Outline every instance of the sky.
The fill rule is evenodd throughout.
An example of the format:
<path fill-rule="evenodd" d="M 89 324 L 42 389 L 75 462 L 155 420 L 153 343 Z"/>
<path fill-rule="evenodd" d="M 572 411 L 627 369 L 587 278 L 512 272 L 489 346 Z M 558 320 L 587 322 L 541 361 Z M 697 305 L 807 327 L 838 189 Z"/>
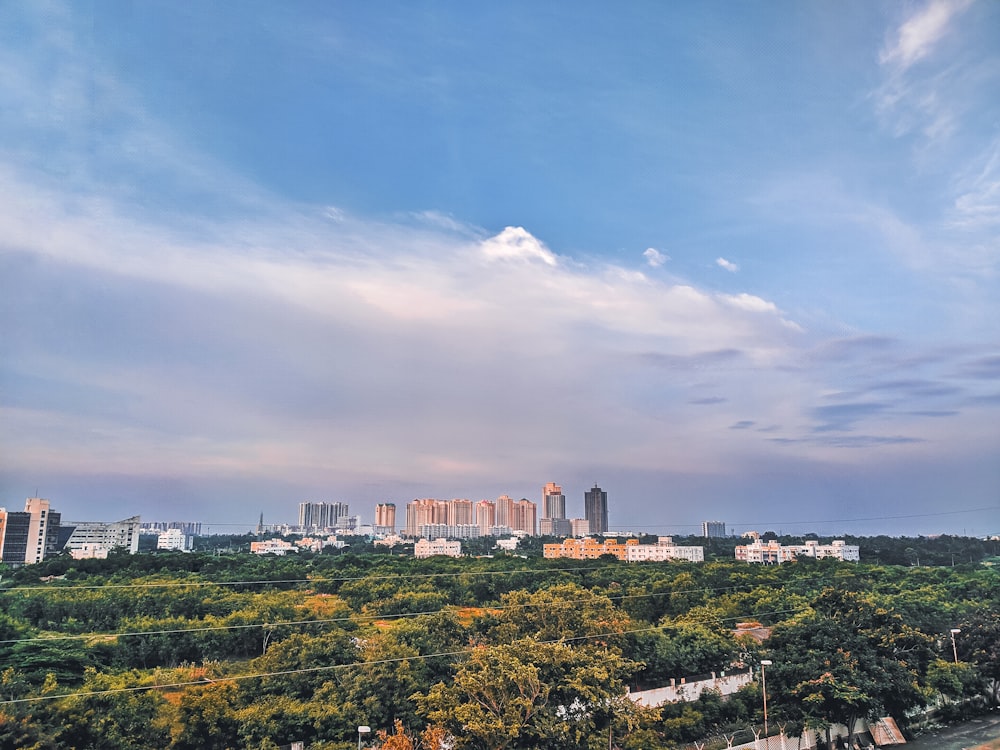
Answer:
<path fill-rule="evenodd" d="M 66 520 L 189 520 L 218 529 L 295 521 L 300 501 L 340 501 L 371 523 L 375 504 L 423 498 L 540 497 L 547 481 L 563 486 L 569 516 L 583 516 L 583 493 L 596 483 L 608 492 L 611 528 L 695 534 L 702 520 L 723 520 L 731 530 L 867 534 L 1000 533 L 1000 8 L 996 2 L 567 2 L 59 2 L 0 3 L 0 505 L 19 510 L 28 496 L 48 497 Z"/>

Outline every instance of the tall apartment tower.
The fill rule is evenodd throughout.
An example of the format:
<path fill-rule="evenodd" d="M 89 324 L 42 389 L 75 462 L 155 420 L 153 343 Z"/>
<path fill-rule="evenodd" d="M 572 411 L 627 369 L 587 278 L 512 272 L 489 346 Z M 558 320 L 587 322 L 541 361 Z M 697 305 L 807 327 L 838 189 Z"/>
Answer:
<path fill-rule="evenodd" d="M 338 502 L 331 503 L 323 502 L 301 502 L 299 506 L 299 526 L 304 530 L 314 530 L 332 528 L 336 528 L 342 518 L 346 519 L 349 514 L 349 504 Z"/>
<path fill-rule="evenodd" d="M 396 507 L 394 503 L 380 503 L 376 505 L 375 514 L 375 531 L 379 533 L 386 533 L 391 534 L 395 532 L 395 525 Z"/>
<path fill-rule="evenodd" d="M 529 536 L 535 536 L 537 533 L 537 504 L 526 499 L 526 498 L 511 502 L 511 516 L 508 521 L 512 531 L 520 531 Z"/>
<path fill-rule="evenodd" d="M 566 517 L 565 508 L 565 497 L 560 486 L 550 482 L 544 486 L 542 496 L 542 516 L 539 526 L 539 533 L 543 535 L 568 536 L 571 532 L 571 525 Z"/>
<path fill-rule="evenodd" d="M 496 504 L 492 501 L 484 499 L 476 503 L 475 508 L 475 513 L 476 523 L 479 527 L 482 536 L 489 536 L 497 525 L 496 514 Z"/>
<path fill-rule="evenodd" d="M 585 517 L 589 525 L 589 534 L 605 534 L 608 530 L 607 492 L 603 491 L 596 483 L 594 487 L 585 493 Z"/>
<path fill-rule="evenodd" d="M 40 498 L 27 498 L 24 512 L 12 511 L 0 508 L 0 561 L 14 565 L 38 563 L 57 550 L 61 518 L 61 513 L 51 511 L 49 500 Z"/>
<path fill-rule="evenodd" d="M 722 538 L 726 536 L 726 523 L 719 521 L 704 521 L 702 524 L 702 536 L 706 538 Z"/>

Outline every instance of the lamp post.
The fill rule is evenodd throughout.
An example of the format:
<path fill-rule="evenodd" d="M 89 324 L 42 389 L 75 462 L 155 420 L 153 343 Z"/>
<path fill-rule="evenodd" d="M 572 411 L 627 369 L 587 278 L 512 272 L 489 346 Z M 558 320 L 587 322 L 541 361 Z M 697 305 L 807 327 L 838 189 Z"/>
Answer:
<path fill-rule="evenodd" d="M 770 666 L 774 663 L 770 660 L 761 660 L 760 664 L 761 668 L 761 682 L 763 698 L 763 709 L 764 729 L 765 739 L 768 735 L 767 699 L 765 671 L 765 667 Z"/>
<path fill-rule="evenodd" d="M 370 726 L 358 726 L 357 730 L 358 732 L 358 750 L 361 750 L 362 746 L 362 735 L 367 734 L 371 732 Z"/>
<path fill-rule="evenodd" d="M 950 631 L 951 639 L 953 648 L 953 652 L 954 660 L 956 664 L 958 663 L 957 650 L 956 639 L 956 635 L 961 632 L 961 629 L 956 628 L 952 628 Z"/>

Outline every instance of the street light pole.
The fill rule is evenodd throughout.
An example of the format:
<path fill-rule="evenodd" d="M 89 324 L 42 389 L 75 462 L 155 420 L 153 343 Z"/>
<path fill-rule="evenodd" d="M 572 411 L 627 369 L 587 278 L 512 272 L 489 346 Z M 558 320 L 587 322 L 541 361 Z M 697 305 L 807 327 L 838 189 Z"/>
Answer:
<path fill-rule="evenodd" d="M 956 639 L 956 635 L 961 632 L 961 629 L 956 628 L 952 628 L 950 631 L 953 648 L 953 652 L 954 660 L 956 664 L 958 663 L 957 650 Z"/>
<path fill-rule="evenodd" d="M 371 732 L 370 726 L 358 726 L 357 730 L 358 732 L 358 750 L 361 750 L 362 746 L 362 735 L 367 734 Z"/>
<path fill-rule="evenodd" d="M 761 668 L 761 682 L 763 698 L 763 709 L 764 729 L 765 739 L 768 735 L 767 695 L 766 687 L 765 668 L 767 666 L 771 666 L 773 662 L 770 660 L 761 660 L 760 664 Z"/>

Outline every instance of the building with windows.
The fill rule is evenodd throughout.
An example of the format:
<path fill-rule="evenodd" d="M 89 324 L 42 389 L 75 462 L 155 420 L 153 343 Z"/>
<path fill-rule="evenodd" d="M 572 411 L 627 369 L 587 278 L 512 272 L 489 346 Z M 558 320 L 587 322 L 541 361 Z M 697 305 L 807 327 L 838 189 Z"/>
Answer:
<path fill-rule="evenodd" d="M 61 514 L 51 510 L 50 501 L 42 498 L 27 498 L 24 511 L 8 511 L 4 508 L 0 508 L 0 561 L 15 566 L 37 563 L 58 551 L 61 522 Z"/>
<path fill-rule="evenodd" d="M 673 560 L 684 560 L 692 562 L 704 562 L 704 548 L 700 546 L 679 546 L 674 544 L 672 537 L 659 537 L 656 545 L 642 544 L 629 545 L 626 550 L 625 562 L 659 562 Z"/>
<path fill-rule="evenodd" d="M 723 538 L 727 536 L 726 531 L 726 523 L 719 521 L 702 521 L 702 536 L 706 538 Z"/>
<path fill-rule="evenodd" d="M 394 503 L 378 503 L 375 509 L 375 526 L 374 530 L 376 534 L 394 534 L 396 521 L 396 507 Z"/>
<path fill-rule="evenodd" d="M 307 502 L 299 503 L 299 513 L 298 526 L 303 531 L 330 530 L 335 529 L 343 525 L 349 515 L 349 504 L 338 502 Z"/>
<path fill-rule="evenodd" d="M 615 539 L 609 539 L 601 541 L 591 537 L 580 539 L 570 538 L 559 543 L 543 544 L 543 558 L 552 559 L 564 558 L 581 560 L 596 559 L 604 555 L 613 555 L 623 562 L 626 558 L 628 548 L 639 544 L 637 539 L 629 539 L 622 543 Z"/>
<path fill-rule="evenodd" d="M 422 539 L 418 540 L 414 546 L 414 557 L 418 559 L 423 559 L 438 555 L 457 557 L 461 556 L 461 542 L 439 538 L 434 540 Z"/>
<path fill-rule="evenodd" d="M 263 555 L 271 554 L 281 556 L 290 553 L 296 553 L 299 549 L 293 544 L 285 540 L 278 538 L 264 540 L 251 542 L 250 550 L 252 554 Z"/>
<path fill-rule="evenodd" d="M 135 555 L 138 551 L 141 523 L 140 516 L 134 516 L 117 522 L 101 522 L 89 521 L 71 522 L 66 525 L 72 529 L 64 548 L 76 559 L 94 558 L 106 558 L 111 551 L 118 551 Z"/>
<path fill-rule="evenodd" d="M 481 529 L 477 524 L 426 524 L 419 527 L 418 531 L 420 536 L 424 538 L 442 538 L 459 539 L 478 538 L 482 536 Z"/>
<path fill-rule="evenodd" d="M 550 482 L 544 486 L 542 494 L 542 517 L 539 522 L 539 531 L 540 535 L 564 536 L 571 536 L 571 526 L 569 521 L 566 517 L 565 504 L 565 497 L 560 486 Z"/>
<path fill-rule="evenodd" d="M 476 503 L 475 508 L 475 515 L 476 523 L 480 528 L 482 536 L 487 536 L 491 534 L 490 529 L 496 526 L 496 504 L 492 501 L 484 499 Z"/>
<path fill-rule="evenodd" d="M 187 552 L 192 550 L 193 546 L 193 537 L 179 528 L 171 528 L 159 533 L 157 539 L 157 549 Z"/>
<path fill-rule="evenodd" d="M 584 500 L 585 517 L 589 525 L 588 534 L 605 534 L 608 530 L 608 516 L 607 493 L 596 484 L 593 488 L 585 493 Z"/>
<path fill-rule="evenodd" d="M 818 541 L 810 540 L 801 545 L 782 545 L 775 540 L 764 541 L 755 536 L 753 541 L 747 545 L 739 545 L 735 547 L 735 560 L 743 562 L 765 564 L 778 564 L 791 561 L 800 557 L 823 558 L 831 557 L 840 560 L 858 562 L 860 558 L 859 547 L 855 545 L 848 545 L 842 540 L 834 540 L 828 545 L 822 545 Z"/>

